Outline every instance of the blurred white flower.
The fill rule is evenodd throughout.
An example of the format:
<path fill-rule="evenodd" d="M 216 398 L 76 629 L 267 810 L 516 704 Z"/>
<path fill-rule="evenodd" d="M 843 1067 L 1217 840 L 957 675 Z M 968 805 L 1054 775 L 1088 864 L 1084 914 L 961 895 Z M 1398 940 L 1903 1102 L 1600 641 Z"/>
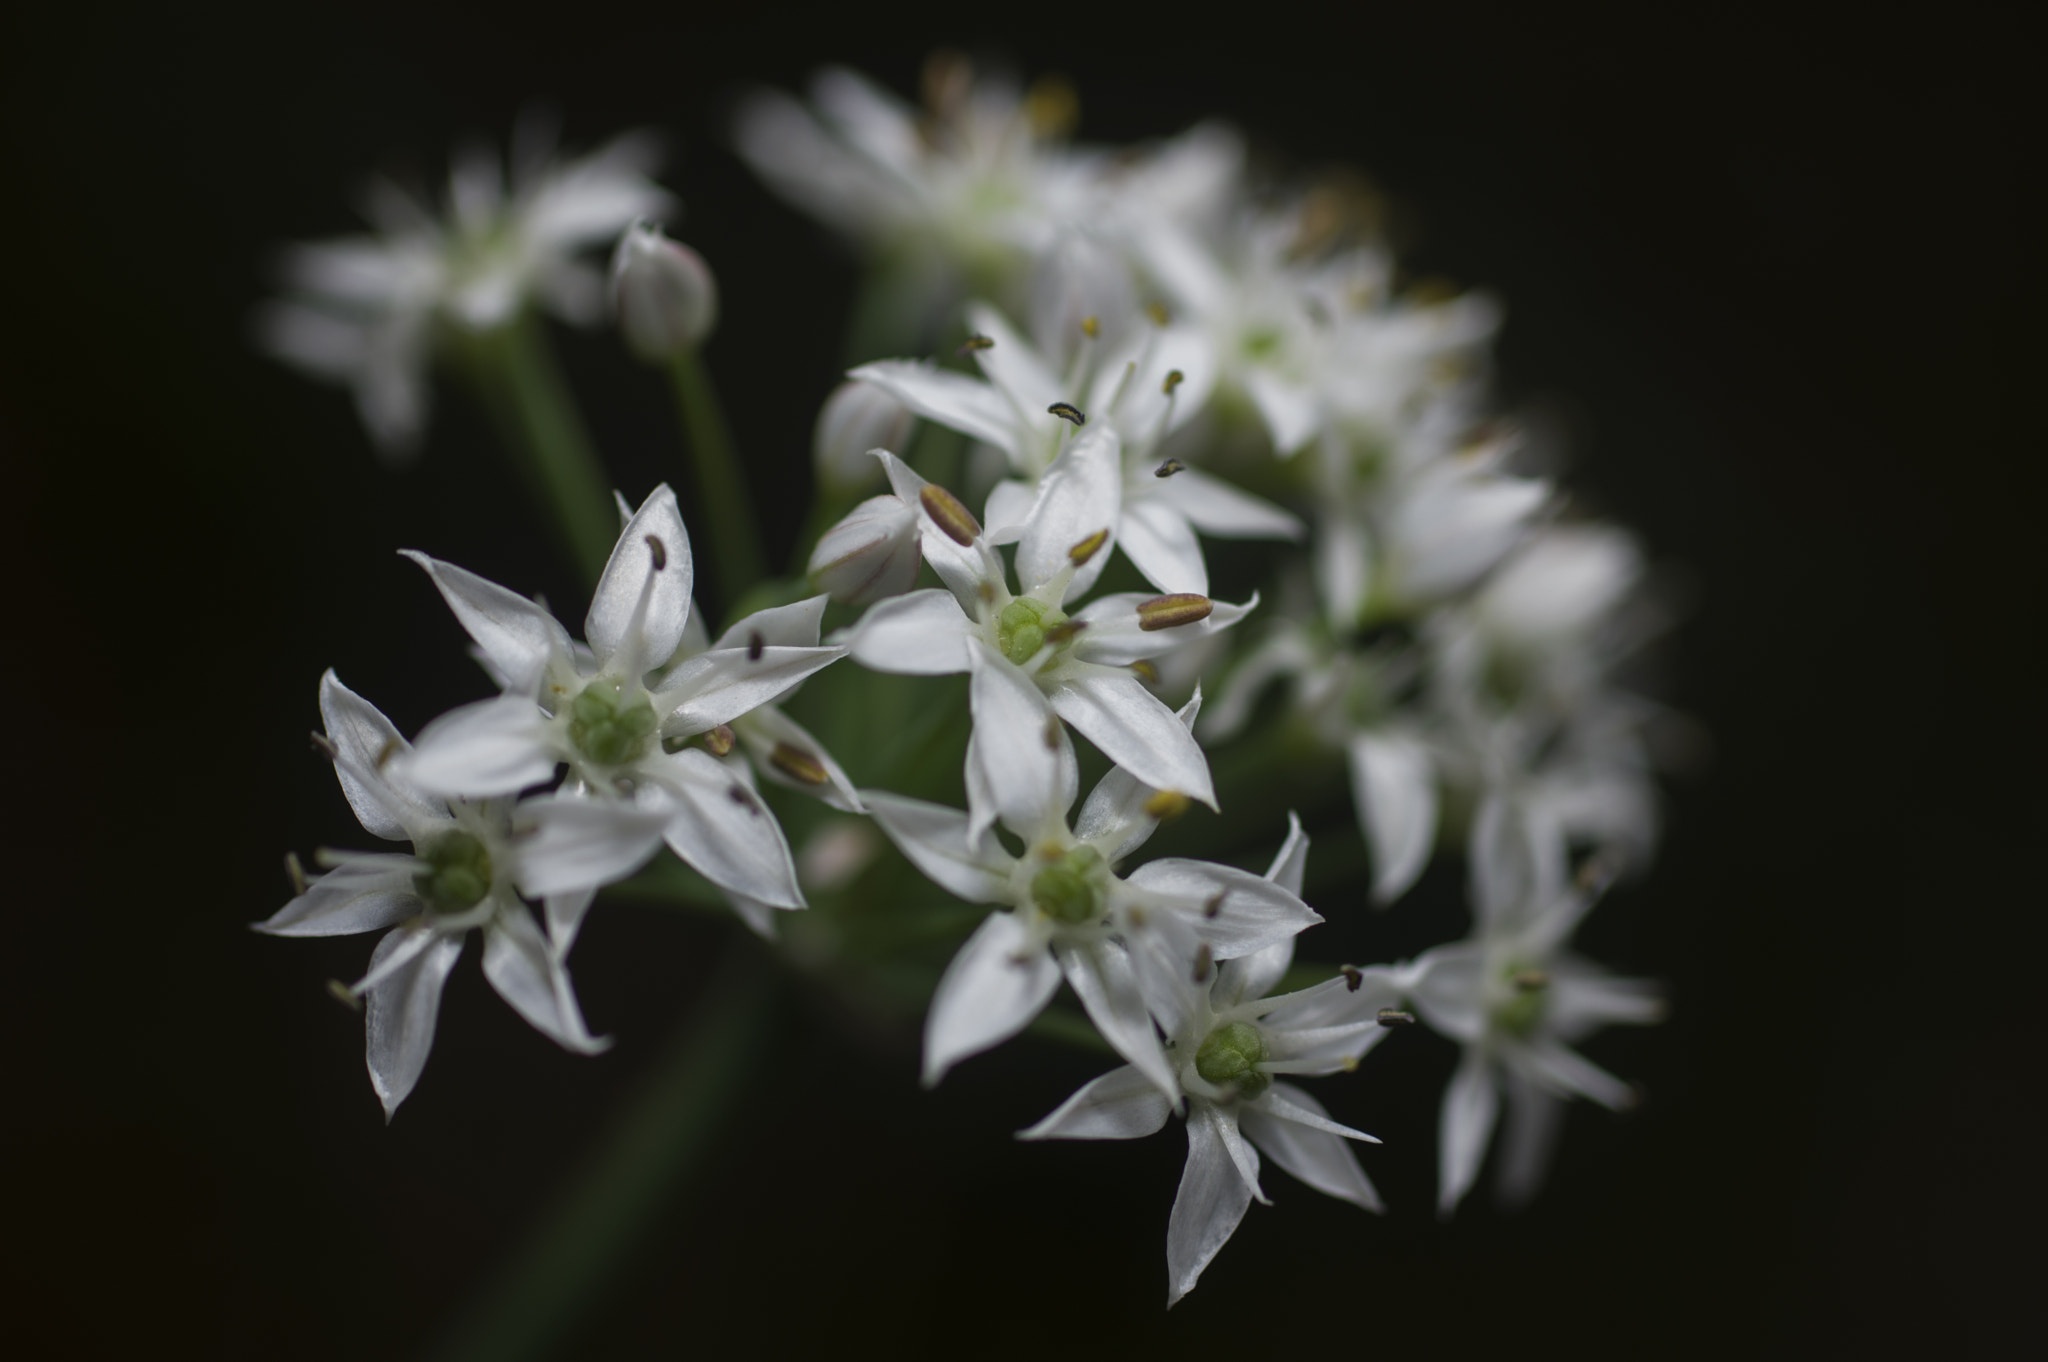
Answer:
<path fill-rule="evenodd" d="M 614 252 L 611 269 L 611 293 L 614 313 L 627 346 L 638 359 L 651 364 L 665 364 L 680 353 L 697 347 L 709 336 L 718 318 L 718 292 L 715 278 L 697 251 L 668 238 L 657 225 L 640 220 L 626 229 Z"/>

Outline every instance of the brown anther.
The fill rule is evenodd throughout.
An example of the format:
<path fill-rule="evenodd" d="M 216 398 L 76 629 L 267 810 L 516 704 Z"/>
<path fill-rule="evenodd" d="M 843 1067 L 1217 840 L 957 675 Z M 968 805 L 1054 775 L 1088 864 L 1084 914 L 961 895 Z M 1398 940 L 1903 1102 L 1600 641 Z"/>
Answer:
<path fill-rule="evenodd" d="M 1347 991 L 1356 993 L 1363 983 L 1363 972 L 1355 966 L 1345 965 L 1340 967 L 1340 972 L 1346 981 Z"/>
<path fill-rule="evenodd" d="M 310 736 L 312 747 L 330 761 L 337 760 L 339 756 L 339 748 L 333 741 L 324 734 L 314 731 Z"/>
<path fill-rule="evenodd" d="M 1205 596 L 1193 593 L 1173 593 L 1152 598 L 1142 602 L 1136 607 L 1141 630 L 1150 632 L 1197 623 L 1207 618 L 1212 612 L 1213 602 Z"/>
<path fill-rule="evenodd" d="M 1183 372 L 1177 369 L 1172 369 L 1165 375 L 1162 385 L 1162 393 L 1170 397 L 1185 379 Z"/>
<path fill-rule="evenodd" d="M 1087 419 L 1085 414 L 1071 402 L 1059 401 L 1051 404 L 1047 409 L 1048 413 L 1067 421 L 1077 427 L 1085 425 Z"/>
<path fill-rule="evenodd" d="M 993 583 L 983 580 L 977 584 L 977 593 L 985 605 L 993 606 L 996 598 L 996 589 Z"/>
<path fill-rule="evenodd" d="M 1056 647 L 1063 645 L 1088 628 L 1089 622 L 1085 620 L 1068 619 L 1045 630 L 1045 644 Z"/>
<path fill-rule="evenodd" d="M 380 748 L 374 759 L 373 764 L 377 770 L 382 771 L 393 757 L 397 755 L 402 749 L 402 741 L 394 736 L 386 739 Z"/>
<path fill-rule="evenodd" d="M 965 506 L 950 492 L 936 484 L 928 483 L 920 491 L 919 500 L 930 519 L 950 539 L 962 546 L 970 545 L 981 533 L 981 527 Z"/>
<path fill-rule="evenodd" d="M 994 340 L 988 336 L 977 333 L 969 336 L 958 348 L 957 353 L 964 355 L 974 352 L 983 351 L 993 348 L 995 344 Z"/>
<path fill-rule="evenodd" d="M 821 785 L 829 781 L 829 773 L 815 754 L 785 742 L 778 742 L 769 754 L 769 763 L 779 771 L 802 784 Z"/>
<path fill-rule="evenodd" d="M 1516 989 L 1525 992 L 1533 991 L 1546 987 L 1550 981 L 1548 974 L 1540 970 L 1531 969 L 1518 972 L 1512 976 L 1510 981 Z"/>
<path fill-rule="evenodd" d="M 353 1012 L 361 1012 L 362 1005 L 360 997 L 353 992 L 348 985 L 337 979 L 329 979 L 326 984 L 327 993 Z"/>
<path fill-rule="evenodd" d="M 762 810 L 758 800 L 745 786 L 736 783 L 728 787 L 728 797 L 736 804 L 742 807 L 755 816 L 759 816 Z"/>
<path fill-rule="evenodd" d="M 1148 317 L 1154 324 L 1162 327 L 1168 324 L 1170 320 L 1170 315 L 1164 305 L 1155 301 L 1146 305 L 1145 310 Z"/>
<path fill-rule="evenodd" d="M 1060 742 L 1064 732 L 1057 714 L 1048 714 L 1042 730 L 1043 741 L 1048 751 L 1056 752 L 1060 751 Z"/>
<path fill-rule="evenodd" d="M 284 858 L 284 867 L 295 898 L 307 893 L 308 886 L 301 862 L 295 852 L 287 852 Z"/>
<path fill-rule="evenodd" d="M 664 571 L 667 565 L 667 553 L 664 542 L 654 534 L 645 535 L 645 540 L 651 555 L 653 568 L 657 571 Z"/>
<path fill-rule="evenodd" d="M 1099 319 L 1093 315 L 1082 318 L 1080 325 L 1083 332 L 1089 339 L 1095 339 L 1099 337 L 1101 329 Z"/>
<path fill-rule="evenodd" d="M 1229 890 L 1222 890 L 1215 894 L 1205 902 L 1203 909 L 1203 915 L 1205 919 L 1213 920 L 1220 915 Z"/>
<path fill-rule="evenodd" d="M 1354 1056 L 1344 1056 L 1339 1061 L 1341 1069 L 1347 1073 L 1356 1073 L 1360 1061 Z"/>
<path fill-rule="evenodd" d="M 1097 531 L 1070 547 L 1068 554 L 1069 558 L 1077 567 L 1083 565 L 1099 551 L 1107 542 L 1110 530 L 1106 527 Z"/>
<path fill-rule="evenodd" d="M 1024 99 L 1024 113 L 1032 131 L 1040 141 L 1058 140 L 1070 133 L 1078 120 L 1078 98 L 1071 84 L 1057 76 L 1044 76 L 1033 82 Z"/>
<path fill-rule="evenodd" d="M 1193 982 L 1200 984 L 1208 982 L 1212 974 L 1214 965 L 1213 952 L 1209 943 L 1204 942 L 1199 945 L 1194 964 Z"/>
<path fill-rule="evenodd" d="M 1414 1024 L 1415 1018 L 1412 1013 L 1389 1007 L 1380 1009 L 1376 1014 L 1376 1020 L 1381 1027 L 1389 1028 Z"/>
<path fill-rule="evenodd" d="M 1145 813 L 1157 821 L 1164 821 L 1181 815 L 1189 808 L 1191 802 L 1186 795 L 1170 790 L 1159 790 L 1152 794 L 1142 806 Z"/>
<path fill-rule="evenodd" d="M 1160 682 L 1160 677 L 1156 667 L 1149 660 L 1139 659 L 1127 665 L 1129 669 L 1142 680 L 1156 687 Z"/>
<path fill-rule="evenodd" d="M 765 648 L 765 638 L 757 629 L 749 633 L 747 652 L 747 658 L 750 663 L 761 661 Z"/>
<path fill-rule="evenodd" d="M 1144 910 L 1140 907 L 1134 905 L 1128 909 L 1126 914 L 1129 925 L 1134 928 L 1141 929 L 1146 925 L 1147 919 Z"/>
<path fill-rule="evenodd" d="M 1186 470 L 1186 465 L 1177 458 L 1167 458 L 1154 472 L 1154 476 L 1161 479 L 1167 478 Z"/>
<path fill-rule="evenodd" d="M 734 748 L 736 741 L 734 732 L 729 725 L 721 723 L 703 734 L 704 747 L 713 755 L 721 758 L 729 754 Z"/>

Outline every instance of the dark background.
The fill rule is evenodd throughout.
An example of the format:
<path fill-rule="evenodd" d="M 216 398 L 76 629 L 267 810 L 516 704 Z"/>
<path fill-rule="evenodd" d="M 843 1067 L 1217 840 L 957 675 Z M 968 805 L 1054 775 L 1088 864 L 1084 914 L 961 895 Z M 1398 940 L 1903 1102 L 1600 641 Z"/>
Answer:
<path fill-rule="evenodd" d="M 1163 1315 L 1161 1247 L 1182 1141 L 1024 1148 L 1008 1137 L 1102 1067 L 1094 1057 L 1025 1041 L 917 1091 L 914 1021 L 877 1031 L 786 985 L 750 1084 L 561 1345 L 563 1356 L 668 1355 L 704 1345 L 1086 1355 L 1150 1343 L 1439 1353 L 1996 1355 L 2041 1324 L 2041 953 L 2030 945 L 2048 817 L 2041 789 L 2041 147 L 2033 126 L 2042 52 L 2011 11 L 1944 7 L 1915 21 L 1704 7 L 1690 17 L 1465 5 L 1343 11 L 952 7 L 882 20 L 870 9 L 427 11 L 379 4 L 241 15 L 16 7 L 0 25 L 6 118 L 0 524 L 10 598 L 6 1151 L 7 1351 L 16 1356 L 399 1357 L 442 1338 L 613 1125 L 709 977 L 749 950 L 734 924 L 625 905 L 596 914 L 575 961 L 589 1019 L 619 1044 L 595 1062 L 563 1055 L 490 997 L 470 954 L 451 986 L 426 1079 L 388 1130 L 362 1073 L 360 1027 L 321 987 L 358 971 L 368 941 L 280 942 L 245 930 L 284 899 L 280 853 L 360 836 L 304 738 L 328 664 L 410 730 L 479 689 L 438 604 L 392 549 L 415 545 L 561 603 L 582 600 L 498 466 L 483 422 L 445 383 L 424 459 L 401 475 L 374 462 L 346 399 L 252 354 L 245 327 L 276 243 L 350 231 L 349 187 L 374 169 L 437 181 L 456 137 L 501 138 L 533 100 L 562 108 L 573 144 L 646 123 L 670 130 L 680 230 L 719 269 L 726 318 L 707 355 L 789 549 L 812 412 L 837 371 L 851 257 L 755 185 L 720 144 L 729 95 L 843 59 L 908 92 L 930 47 L 960 45 L 1075 81 L 1087 139 L 1131 140 L 1220 113 L 1299 170 L 1363 166 L 1397 204 L 1414 270 L 1488 285 L 1507 299 L 1502 391 L 1564 423 L 1583 499 L 1638 530 L 1691 602 L 1666 656 L 1666 695 L 1712 734 L 1712 761 L 1670 790 L 1669 839 L 1653 875 L 1600 910 L 1585 939 L 1596 955 L 1672 984 L 1671 1024 L 1590 1047 L 1649 1094 L 1634 1117 L 1575 1110 L 1552 1183 L 1524 1216 L 1430 1214 L 1435 1105 L 1450 1047 L 1399 1035 L 1330 1104 L 1389 1142 L 1365 1159 L 1394 1208 L 1374 1220 L 1278 1176 L 1190 1299 Z M 678 476 L 660 387 L 600 334 L 565 341 L 567 360 L 622 487 Z M 1415 949 L 1386 918 L 1357 929 L 1358 955 Z"/>

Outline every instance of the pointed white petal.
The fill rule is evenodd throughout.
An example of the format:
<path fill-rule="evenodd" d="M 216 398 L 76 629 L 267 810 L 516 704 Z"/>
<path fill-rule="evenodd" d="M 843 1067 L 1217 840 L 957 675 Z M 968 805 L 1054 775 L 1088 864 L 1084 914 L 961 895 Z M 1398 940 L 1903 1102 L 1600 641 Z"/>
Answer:
<path fill-rule="evenodd" d="M 1205 560 L 1193 529 L 1185 515 L 1157 497 L 1126 501 L 1116 535 L 1119 546 L 1141 573 L 1162 592 L 1208 594 L 1209 584 Z"/>
<path fill-rule="evenodd" d="M 1041 1011 L 1057 987 L 1061 973 L 1043 945 L 1035 942 L 1014 913 L 999 912 L 991 914 L 953 957 L 934 994 L 925 1029 L 923 1083 L 933 1087 L 956 1062 L 1011 1038 Z"/>
<path fill-rule="evenodd" d="M 1485 1057 L 1476 1047 L 1468 1047 L 1446 1090 L 1442 1106 L 1440 1141 L 1439 1214 L 1448 1217 L 1474 1182 L 1498 1115 L 1498 1089 Z"/>
<path fill-rule="evenodd" d="M 969 753 L 970 841 L 977 841 L 995 818 L 1027 840 L 1040 835 L 1052 824 L 1065 825 L 1065 815 L 1077 793 L 1078 773 L 1071 741 L 1036 684 L 979 640 L 970 640 L 968 649 L 971 665 L 970 698 L 974 727 Z"/>
<path fill-rule="evenodd" d="M 830 597 L 820 594 L 788 605 L 759 610 L 738 620 L 713 645 L 720 649 L 745 649 L 753 647 L 757 635 L 763 645 L 802 648 L 818 646 L 823 613 Z"/>
<path fill-rule="evenodd" d="M 1267 538 L 1300 540 L 1307 531 L 1300 520 L 1285 510 L 1200 470 L 1189 468 L 1163 479 L 1153 498 L 1175 509 L 1205 535 L 1230 538 Z"/>
<path fill-rule="evenodd" d="M 1514 1043 L 1505 1050 L 1506 1057 L 1518 1068 L 1557 1091 L 1577 1093 L 1611 1109 L 1624 1109 L 1634 1102 L 1634 1091 L 1630 1084 L 1609 1073 L 1553 1038 L 1539 1035 L 1523 1043 Z"/>
<path fill-rule="evenodd" d="M 1114 767 L 1097 784 L 1082 807 L 1074 829 L 1076 839 L 1094 844 L 1109 862 L 1114 863 L 1137 850 L 1158 826 L 1158 819 L 1145 810 L 1148 802 L 1159 792 L 1120 767 Z M 1202 693 L 1198 684 L 1194 695 L 1174 716 L 1191 732 L 1202 705 Z"/>
<path fill-rule="evenodd" d="M 1073 599 L 1088 591 L 1107 563 L 1121 517 L 1122 481 L 1119 440 L 1114 430 L 1098 424 L 1078 435 L 1044 474 L 1017 549 L 1013 567 L 1026 593 L 1041 587 L 1070 564 L 1069 550 L 1100 531 L 1109 531 L 1109 539 L 1074 576 L 1062 599 Z"/>
<path fill-rule="evenodd" d="M 581 926 L 595 897 L 594 888 L 545 896 L 543 905 L 548 937 L 555 953 L 565 959 L 580 933 Z"/>
<path fill-rule="evenodd" d="M 1252 1192 L 1230 1157 L 1221 1128 L 1227 1119 L 1211 1104 L 1196 1102 L 1187 1122 L 1189 1153 L 1170 1218 L 1168 1233 L 1169 1307 L 1194 1288 L 1199 1276 L 1234 1232 L 1250 1203 Z"/>
<path fill-rule="evenodd" d="M 1100 597 L 1075 613 L 1074 618 L 1087 621 L 1087 628 L 1077 640 L 1076 655 L 1087 661 L 1118 667 L 1158 655 L 1230 628 L 1258 606 L 1258 594 L 1242 605 L 1212 600 L 1209 616 L 1197 622 L 1147 631 L 1141 627 L 1138 606 L 1154 598 L 1144 593 L 1122 593 Z"/>
<path fill-rule="evenodd" d="M 1177 792 L 1215 808 L 1216 801 L 1206 758 L 1193 737 L 1169 708 L 1128 673 L 1095 669 L 1059 682 L 1047 696 L 1054 710 L 1115 763 L 1152 788 Z"/>
<path fill-rule="evenodd" d="M 392 758 L 401 776 L 426 789 L 452 796 L 485 797 L 507 795 L 552 780 L 558 760 L 547 745 L 548 723 L 530 696 L 514 693 L 454 709 L 429 723 L 421 732 L 413 752 Z"/>
<path fill-rule="evenodd" d="M 1018 1134 L 1019 1139 L 1129 1139 L 1147 1137 L 1162 1128 L 1171 1113 L 1171 1105 L 1150 1079 L 1134 1066 L 1126 1065 L 1090 1081 L 1041 1121 Z"/>
<path fill-rule="evenodd" d="M 371 974 L 387 958 L 409 951 L 412 957 L 366 992 L 366 1059 L 371 1081 L 389 1120 L 415 1086 L 431 1050 L 441 992 L 462 950 L 462 936 L 436 934 L 430 926 L 397 929 L 383 937 L 371 958 Z"/>
<path fill-rule="evenodd" d="M 725 891 L 727 901 L 744 923 L 763 940 L 772 941 L 776 939 L 775 915 L 779 910 L 774 906 L 742 894 Z"/>
<path fill-rule="evenodd" d="M 304 937 L 346 935 L 389 927 L 423 910 L 412 881 L 422 864 L 412 856 L 378 855 L 353 858 L 336 869 L 311 881 L 307 890 L 254 928 L 272 935 Z"/>
<path fill-rule="evenodd" d="M 1186 916 L 1219 960 L 1250 954 L 1324 920 L 1295 895 L 1264 878 L 1233 867 L 1185 858 L 1167 858 L 1146 863 L 1126 878 L 1126 884 Z"/>
<path fill-rule="evenodd" d="M 1289 810 L 1289 833 L 1264 877 L 1296 896 L 1301 894 L 1305 869 L 1305 864 L 1310 842 L 1302 827 L 1297 814 Z"/>
<path fill-rule="evenodd" d="M 653 695 L 655 710 L 664 715 L 660 728 L 665 736 L 681 736 L 704 732 L 781 698 L 797 685 L 847 653 L 842 645 L 815 647 L 767 645 L 757 648 L 745 644 L 737 648 L 719 647 L 686 659 L 663 678 Z"/>
<path fill-rule="evenodd" d="M 958 810 L 881 791 L 869 790 L 862 793 L 872 815 L 892 842 L 931 880 L 968 902 L 987 903 L 1002 901 L 1008 897 L 1008 875 L 1013 862 L 990 832 L 973 841 L 968 838 L 968 815 Z"/>
<path fill-rule="evenodd" d="M 610 1047 L 610 1040 L 589 1034 L 560 956 L 553 952 L 527 908 L 514 904 L 505 906 L 484 930 L 483 971 L 498 993 L 534 1027 L 570 1051 L 586 1054 L 600 1053 Z"/>
<path fill-rule="evenodd" d="M 1317 433 L 1322 423 L 1322 412 L 1313 392 L 1262 370 L 1254 370 L 1244 376 L 1244 382 L 1267 428 L 1276 452 L 1284 456 L 1295 452 Z"/>
<path fill-rule="evenodd" d="M 1281 1111 L 1266 1111 L 1268 1102 L 1262 1101 L 1242 1108 L 1239 1117 L 1242 1132 L 1262 1153 L 1298 1179 L 1320 1191 L 1372 1211 L 1383 1211 L 1383 1204 L 1346 1139 L 1320 1127 L 1298 1123 Z M 1295 1086 L 1275 1083 L 1267 1097 L 1282 1099 L 1290 1110 L 1306 1110 L 1327 1121 L 1327 1112 L 1308 1094 Z"/>
<path fill-rule="evenodd" d="M 972 626 L 951 592 L 928 588 L 885 600 L 871 607 L 843 638 L 851 656 L 860 664 L 874 670 L 900 674 L 924 675 L 957 673 L 969 669 L 966 647 Z"/>
<path fill-rule="evenodd" d="M 749 782 L 744 764 L 727 767 L 700 749 L 686 749 L 663 760 L 660 776 L 675 800 L 665 835 L 669 845 L 684 861 L 720 887 L 781 907 L 804 907 L 791 855 L 779 823 Z"/>
<path fill-rule="evenodd" d="M 586 638 L 601 663 L 609 663 L 622 648 L 631 648 L 630 672 L 634 675 L 665 663 L 680 643 L 689 613 L 693 581 L 693 561 L 688 537 L 673 494 L 664 483 L 651 493 L 621 534 L 597 586 L 586 620 Z"/>
<path fill-rule="evenodd" d="M 1563 1122 L 1567 1104 L 1563 1098 L 1511 1072 L 1506 1081 L 1507 1113 L 1496 1171 L 1496 1188 L 1501 1200 L 1513 1209 L 1525 1205 L 1538 1189 L 1548 1169 Z"/>
<path fill-rule="evenodd" d="M 516 690 L 534 686 L 551 657 L 568 652 L 569 640 L 564 628 L 538 604 L 468 571 L 412 550 L 401 550 L 402 555 L 423 567 L 465 630 L 490 659 L 497 672 Z"/>
<path fill-rule="evenodd" d="M 1390 903 L 1410 888 L 1425 866 L 1435 838 L 1438 809 L 1434 764 L 1424 744 L 1404 734 L 1363 732 L 1352 736 L 1347 749 L 1354 803 L 1360 824 L 1371 850 L 1374 869 L 1373 902 L 1380 907 Z"/>
<path fill-rule="evenodd" d="M 1569 1041 L 1607 1024 L 1652 1024 L 1663 1019 L 1666 1009 L 1662 988 L 1650 980 L 1614 977 L 1575 960 L 1553 960 L 1549 967 L 1551 981 L 1544 1016 L 1548 1028 Z"/>
<path fill-rule="evenodd" d="M 1409 971 L 1410 995 L 1427 1024 L 1442 1034 L 1470 1045 L 1483 1037 L 1488 1029 L 1486 964 L 1484 947 L 1474 940 L 1435 946 L 1414 961 Z"/>
<path fill-rule="evenodd" d="M 404 776 L 393 760 L 412 750 L 388 719 L 375 707 L 340 682 L 331 668 L 321 677 L 320 702 L 326 734 L 340 751 L 335 770 L 346 798 L 367 831 L 386 840 L 413 840 L 425 824 L 444 823 L 449 816 L 445 802 Z"/>
<path fill-rule="evenodd" d="M 558 794 L 527 800 L 518 807 L 526 834 L 515 843 L 517 863 L 512 872 L 522 892 L 530 897 L 562 895 L 594 889 L 627 877 L 648 861 L 658 849 L 673 812 L 667 802 L 639 802 L 574 794 Z"/>
<path fill-rule="evenodd" d="M 1018 536 L 1035 500 L 1035 488 L 1030 484 L 1012 479 L 1004 479 L 992 488 L 985 504 L 983 519 L 984 532 L 989 542 L 998 544 L 1012 542 Z"/>
<path fill-rule="evenodd" d="M 1079 402 L 1081 394 L 1064 392 L 1052 372 L 1024 337 L 994 308 L 978 301 L 967 308 L 967 321 L 971 330 L 992 340 L 994 345 L 974 351 L 975 361 L 989 381 L 1021 409 L 1024 425 L 1043 425 L 1038 419 L 1055 401 Z"/>
<path fill-rule="evenodd" d="M 1054 952 L 1068 981 L 1104 1040 L 1143 1074 L 1178 1107 L 1181 1097 L 1178 1081 L 1156 1033 L 1130 956 L 1114 943 L 1093 943 L 1081 946 L 1056 945 Z"/>
<path fill-rule="evenodd" d="M 987 382 L 912 361 L 886 360 L 863 365 L 850 371 L 847 377 L 879 387 L 918 414 L 1004 451 L 1014 463 L 1020 457 L 1018 417 L 1003 395 Z"/>

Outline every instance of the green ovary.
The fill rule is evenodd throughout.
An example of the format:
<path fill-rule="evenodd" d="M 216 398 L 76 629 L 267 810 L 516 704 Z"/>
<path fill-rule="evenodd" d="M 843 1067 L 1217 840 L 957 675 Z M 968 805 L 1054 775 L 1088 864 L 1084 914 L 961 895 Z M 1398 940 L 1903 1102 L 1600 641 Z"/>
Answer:
<path fill-rule="evenodd" d="M 1239 1021 L 1226 1023 L 1212 1031 L 1198 1049 L 1195 1060 L 1197 1073 L 1208 1082 L 1235 1088 L 1237 1096 L 1246 1099 L 1257 1097 L 1271 1084 L 1271 1078 L 1254 1067 L 1268 1058 L 1268 1050 L 1261 1032 L 1250 1023 Z"/>
<path fill-rule="evenodd" d="M 420 858 L 427 867 L 414 877 L 415 890 L 433 912 L 445 914 L 460 913 L 472 908 L 486 896 L 492 884 L 492 867 L 488 851 L 480 840 L 466 832 L 452 831 L 420 850 Z"/>
<path fill-rule="evenodd" d="M 1065 621 L 1066 617 L 1060 610 L 1028 597 L 1012 599 L 1000 612 L 996 622 L 998 647 L 1007 659 L 1020 666 L 1030 661 L 1044 644 L 1047 630 Z"/>
<path fill-rule="evenodd" d="M 1494 1007 L 1491 1020 L 1497 1030 L 1519 1038 L 1526 1038 L 1534 1032 L 1543 1019 L 1548 1003 L 1548 984 L 1541 974 L 1517 964 L 1505 971 L 1512 991 L 1505 1001 Z"/>
<path fill-rule="evenodd" d="M 1075 848 L 1037 872 L 1031 883 L 1031 899 L 1041 912 L 1058 922 L 1076 925 L 1097 920 L 1104 912 L 1105 894 L 1102 857 L 1095 848 L 1083 845 Z"/>
<path fill-rule="evenodd" d="M 617 684 L 601 680 L 589 684 L 576 697 L 570 707 L 569 736 L 576 749 L 593 762 L 604 765 L 619 765 L 636 759 L 648 752 L 658 722 L 648 699 L 643 694 L 630 704 L 620 706 Z"/>

